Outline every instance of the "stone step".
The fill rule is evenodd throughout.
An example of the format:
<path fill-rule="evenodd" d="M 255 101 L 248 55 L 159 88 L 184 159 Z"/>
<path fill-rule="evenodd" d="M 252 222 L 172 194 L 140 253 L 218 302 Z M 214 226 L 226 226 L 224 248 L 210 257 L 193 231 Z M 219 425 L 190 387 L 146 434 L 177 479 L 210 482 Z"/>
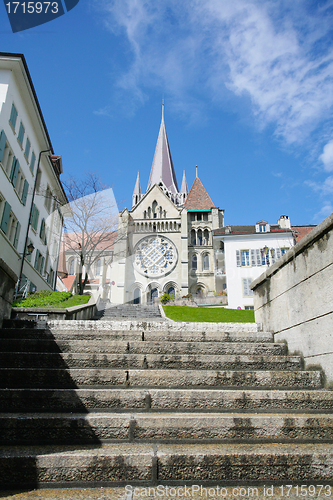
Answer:
<path fill-rule="evenodd" d="M 39 414 L 0 414 L 1 441 L 2 445 L 87 444 L 111 441 L 146 442 L 176 442 L 217 441 L 240 442 L 244 441 L 253 443 L 262 442 L 333 442 L 333 415 L 319 414 L 315 415 L 311 414 L 296 415 L 291 413 L 282 414 L 218 413 L 175 413 L 170 414 L 162 413 L 100 413 L 71 415 Z"/>
<path fill-rule="evenodd" d="M 212 332 L 162 331 L 151 331 L 111 330 L 107 329 L 83 330 L 53 328 L 49 330 L 28 329 L 24 330 L 20 329 L 4 329 L 0 330 L 0 339 L 6 339 L 15 340 L 19 339 L 62 340 L 106 340 L 143 341 L 176 342 L 262 342 L 268 343 L 273 342 L 272 334 L 268 332 L 230 332 L 226 331 L 216 332 Z"/>
<path fill-rule="evenodd" d="M 218 389 L 214 387 L 208 389 L 201 388 L 183 389 L 168 389 L 152 388 L 148 389 L 116 388 L 108 388 L 98 389 L 94 388 L 74 389 L 0 389 L 0 407 L 2 413 L 33 412 L 66 412 L 111 411 L 170 411 L 242 412 L 286 412 L 290 411 L 302 413 L 316 412 L 324 413 L 333 411 L 333 391 L 319 390 L 299 390 L 227 389 Z"/>
<path fill-rule="evenodd" d="M 208 387 L 243 387 L 253 388 L 257 387 L 268 388 L 318 388 L 322 386 L 321 371 L 291 371 L 237 370 L 189 370 L 169 369 L 151 370 L 147 369 L 133 370 L 112 369 L 102 368 L 81 369 L 13 368 L 0 368 L 0 387 L 5 388 L 71 388 L 79 386 L 95 386 L 152 387 L 165 387 L 176 388 L 197 387 L 201 386 Z"/>
<path fill-rule="evenodd" d="M 45 486 L 82 486 L 91 484 L 103 486 L 134 483 L 140 483 L 144 486 L 163 484 L 205 483 L 223 485 L 246 480 L 248 484 L 259 483 L 282 484 L 330 484 L 333 476 L 333 444 L 260 444 L 256 445 L 236 444 L 205 444 L 204 448 L 196 444 L 147 444 L 127 443 L 125 444 L 106 444 L 98 446 L 77 449 L 71 446 L 17 447 L 1 447 L 0 452 L 0 474 L 4 487 L 35 487 L 39 484 Z"/>
<path fill-rule="evenodd" d="M 102 353 L 130 353 L 155 354 L 159 353 L 172 354 L 202 354 L 225 355 L 229 354 L 264 355 L 282 355 L 286 354 L 286 350 L 285 345 L 280 343 L 240 342 L 189 342 L 143 341 L 90 340 L 57 340 L 23 339 L 14 339 L 8 339 L 0 340 L 0 352 L 74 352 L 89 353 L 93 352 Z"/>
<path fill-rule="evenodd" d="M 235 442 L 248 442 L 252 443 L 263 442 L 333 442 L 333 415 L 319 414 L 304 414 L 300 415 L 291 413 L 282 414 L 220 413 L 182 413 L 176 412 L 171 414 L 167 413 L 101 413 L 69 415 L 65 414 L 0 414 L 1 441 L 3 445 L 88 444 L 111 441 L 144 442 L 216 442 L 220 441 Z"/>
<path fill-rule="evenodd" d="M 78 353 L 41 353 L 9 352 L 0 354 L 0 367 L 5 368 L 60 368 L 87 368 L 91 367 L 98 368 L 139 368 L 159 369 L 163 368 L 180 369 L 204 369 L 229 370 L 233 369 L 280 370 L 296 370 L 302 368 L 302 359 L 298 356 L 240 355 L 199 355 L 145 354 L 126 354 Z"/>

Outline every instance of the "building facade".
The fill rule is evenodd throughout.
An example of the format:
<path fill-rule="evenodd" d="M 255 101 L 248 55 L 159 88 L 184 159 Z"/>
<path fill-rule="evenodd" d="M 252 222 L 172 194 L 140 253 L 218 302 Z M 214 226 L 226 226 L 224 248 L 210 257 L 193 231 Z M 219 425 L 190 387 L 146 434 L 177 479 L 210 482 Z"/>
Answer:
<path fill-rule="evenodd" d="M 56 272 L 58 265 L 60 239 L 62 228 L 62 217 L 59 209 L 67 200 L 60 179 L 62 168 L 61 157 L 55 155 L 27 65 L 23 55 L 0 53 L 0 245 L 2 259 L 20 279 L 21 288 L 27 286 L 29 290 L 54 289 L 56 281 Z"/>
<path fill-rule="evenodd" d="M 188 294 L 213 295 L 215 291 L 214 256 L 212 231 L 224 225 L 224 212 L 215 206 L 197 175 L 189 193 L 184 172 L 180 190 L 177 182 L 164 122 L 164 108 L 154 157 L 146 193 L 142 192 L 138 173 L 133 194 L 133 205 L 130 211 L 126 209 L 119 213 L 118 237 L 114 249 L 114 261 L 112 265 L 112 278 L 115 284 L 111 288 L 111 301 L 115 303 L 150 303 L 156 301 L 161 294 L 165 293 L 175 296 L 187 296 Z"/>
<path fill-rule="evenodd" d="M 294 235 L 288 216 L 281 216 L 277 224 L 271 225 L 262 220 L 255 225 L 237 226 L 227 226 L 214 231 L 213 235 L 215 252 L 216 286 L 217 293 L 227 293 L 229 308 L 253 309 L 253 292 L 250 288 L 251 282 L 259 276 L 272 264 L 291 248 L 294 244 Z"/>

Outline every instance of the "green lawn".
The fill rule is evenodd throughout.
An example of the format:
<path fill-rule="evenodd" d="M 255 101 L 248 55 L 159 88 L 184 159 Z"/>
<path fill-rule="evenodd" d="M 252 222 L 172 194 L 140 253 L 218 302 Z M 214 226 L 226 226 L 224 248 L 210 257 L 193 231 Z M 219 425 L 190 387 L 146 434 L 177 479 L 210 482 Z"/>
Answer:
<path fill-rule="evenodd" d="M 79 305 L 88 303 L 90 296 L 88 295 L 73 295 L 69 292 L 51 292 L 43 290 L 27 297 L 25 300 L 20 301 L 16 301 L 13 303 L 13 307 L 40 308 L 66 308 Z"/>
<path fill-rule="evenodd" d="M 248 310 L 239 310 L 223 308 L 194 307 L 182 306 L 162 306 L 167 317 L 175 321 L 196 322 L 235 322 L 239 323 L 248 322 L 254 322 L 254 311 Z"/>

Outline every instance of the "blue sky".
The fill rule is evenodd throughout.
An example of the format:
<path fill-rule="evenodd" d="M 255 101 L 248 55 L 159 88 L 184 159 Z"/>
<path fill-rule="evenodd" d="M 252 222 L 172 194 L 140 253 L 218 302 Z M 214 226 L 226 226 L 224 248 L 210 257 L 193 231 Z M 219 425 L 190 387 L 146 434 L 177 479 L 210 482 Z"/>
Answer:
<path fill-rule="evenodd" d="M 97 171 L 107 186 L 113 188 L 119 207 L 131 207 L 132 194 L 138 169 L 140 173 L 142 189 L 146 190 L 161 118 L 161 101 L 165 98 L 165 122 L 179 185 L 185 168 L 189 188 L 193 183 L 197 163 L 200 178 L 216 206 L 225 209 L 226 224 L 252 224 L 262 219 L 274 224 L 282 213 L 289 215 L 293 224 L 317 224 L 333 211 L 333 81 L 333 1 L 287 0 L 102 0 L 80 0 L 79 4 L 67 14 L 45 25 L 15 34 L 11 32 L 4 5 L 0 9 L 2 51 L 23 53 L 26 58 L 56 154 L 63 155 L 64 175 L 82 176 L 85 171 Z"/>

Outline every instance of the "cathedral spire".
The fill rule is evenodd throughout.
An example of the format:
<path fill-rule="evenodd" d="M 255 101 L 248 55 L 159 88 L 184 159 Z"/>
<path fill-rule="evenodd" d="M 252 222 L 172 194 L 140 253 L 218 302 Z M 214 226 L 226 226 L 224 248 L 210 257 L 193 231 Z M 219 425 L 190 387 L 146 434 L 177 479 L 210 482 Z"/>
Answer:
<path fill-rule="evenodd" d="M 139 176 L 139 170 L 138 172 L 135 186 L 134 188 L 132 200 L 133 200 L 132 206 L 134 207 L 140 200 L 141 198 L 141 188 Z"/>
<path fill-rule="evenodd" d="M 178 186 L 173 164 L 165 126 L 164 119 L 164 100 L 162 106 L 162 118 L 157 142 L 148 185 L 147 190 L 151 188 L 155 184 L 159 185 L 161 181 L 167 190 L 173 194 L 178 194 Z"/>
<path fill-rule="evenodd" d="M 181 194 L 185 194 L 187 197 L 188 192 L 188 188 L 185 174 L 185 169 L 183 172 L 183 176 L 181 188 L 180 192 Z"/>

